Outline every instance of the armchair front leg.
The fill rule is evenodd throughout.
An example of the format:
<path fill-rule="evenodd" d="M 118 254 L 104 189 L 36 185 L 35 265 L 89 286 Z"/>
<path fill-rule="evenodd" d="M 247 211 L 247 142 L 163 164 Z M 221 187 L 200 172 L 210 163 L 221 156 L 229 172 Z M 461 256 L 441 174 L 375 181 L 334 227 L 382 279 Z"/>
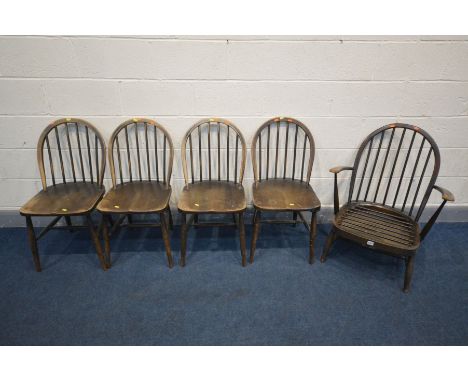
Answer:
<path fill-rule="evenodd" d="M 433 188 L 441 193 L 443 201 L 442 202 L 438 208 L 434 213 L 429 220 L 425 225 L 422 230 L 420 236 L 420 240 L 422 241 L 428 233 L 437 219 L 440 213 L 444 207 L 447 201 L 453 202 L 455 200 L 453 194 L 449 191 L 448 190 L 434 184 Z"/>

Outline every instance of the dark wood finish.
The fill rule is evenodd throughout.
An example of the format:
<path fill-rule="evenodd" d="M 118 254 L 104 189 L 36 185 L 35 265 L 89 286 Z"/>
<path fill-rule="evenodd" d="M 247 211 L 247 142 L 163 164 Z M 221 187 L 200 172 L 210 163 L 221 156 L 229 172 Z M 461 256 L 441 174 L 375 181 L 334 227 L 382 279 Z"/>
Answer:
<path fill-rule="evenodd" d="M 362 245 L 405 260 L 406 265 L 405 280 L 403 290 L 409 292 L 413 269 L 414 257 L 422 241 L 431 228 L 447 201 L 453 201 L 454 197 L 450 192 L 435 185 L 440 166 L 440 154 L 436 143 L 428 133 L 418 127 L 406 124 L 398 123 L 384 126 L 370 134 L 362 143 L 357 153 L 353 167 L 335 167 L 330 170 L 334 175 L 334 209 L 336 215 L 321 258 L 322 262 L 326 261 L 330 249 L 335 239 L 339 237 L 353 241 Z M 433 189 L 441 191 L 443 202 L 421 230 L 418 223 Z M 339 200 L 337 175 L 344 170 L 352 171 L 347 203 L 340 207 Z"/>
<path fill-rule="evenodd" d="M 242 184 L 245 167 L 246 153 L 246 147 L 244 138 L 236 126 L 227 120 L 216 118 L 200 120 L 190 128 L 183 139 L 181 153 L 185 185 L 178 200 L 178 209 L 181 214 L 182 221 L 181 236 L 181 267 L 186 265 L 186 245 L 189 226 L 225 225 L 239 227 L 242 265 L 246 266 L 245 243 L 245 234 L 243 214 L 246 208 L 245 193 Z M 233 214 L 234 224 L 221 222 L 212 223 L 208 222 L 199 222 L 199 214 Z M 187 214 L 192 215 L 187 223 Z"/>
<path fill-rule="evenodd" d="M 314 244 L 316 233 L 316 213 L 321 207 L 320 202 L 309 183 L 315 154 L 315 144 L 311 133 L 303 123 L 293 118 L 276 117 L 267 121 L 258 129 L 253 138 L 251 151 L 255 182 L 252 189 L 254 211 L 253 234 L 249 261 L 253 264 L 256 242 L 260 229 L 261 211 L 270 212 L 293 212 L 293 220 L 261 220 L 266 223 L 292 224 L 296 226 L 298 215 L 310 234 L 309 253 L 309 264 L 314 263 Z M 305 220 L 302 211 L 312 211 L 310 226 Z M 270 155 L 273 162 L 270 167 Z M 262 140 L 267 144 L 262 146 Z"/>
<path fill-rule="evenodd" d="M 103 180 L 106 160 L 106 149 L 104 141 L 97 129 L 90 123 L 81 119 L 73 118 L 65 118 L 53 122 L 42 132 L 37 145 L 37 160 L 43 189 L 20 208 L 20 214 L 26 217 L 29 239 L 36 271 L 41 271 L 37 242 L 41 238 L 51 229 L 61 227 L 55 225 L 63 217 L 66 223 L 65 228 L 70 229 L 88 227 L 102 268 L 107 269 L 102 253 L 90 215 L 104 194 Z M 55 217 L 52 221 L 40 234 L 36 236 L 32 220 L 33 216 L 51 216 Z M 84 215 L 88 224 L 82 226 L 72 225 L 71 216 Z"/>
<path fill-rule="evenodd" d="M 161 227 L 169 267 L 172 268 L 173 264 L 168 231 L 172 226 L 172 217 L 169 205 L 171 193 L 170 178 L 171 180 L 174 153 L 172 140 L 167 131 L 159 124 L 153 120 L 142 118 L 134 118 L 124 122 L 118 126 L 111 136 L 108 147 L 109 159 L 113 188 L 106 194 L 97 207 L 100 213 L 107 216 L 118 215 L 126 216 L 129 227 Z M 118 227 L 122 227 L 123 220 L 119 219 L 113 226 L 106 217 L 103 221 L 105 228 L 103 232 L 105 237 L 107 261 L 110 267 L 110 246 L 109 237 Z M 160 223 L 133 223 L 133 214 L 154 214 L 159 216 Z M 166 220 L 165 213 L 169 213 L 169 224 Z"/>

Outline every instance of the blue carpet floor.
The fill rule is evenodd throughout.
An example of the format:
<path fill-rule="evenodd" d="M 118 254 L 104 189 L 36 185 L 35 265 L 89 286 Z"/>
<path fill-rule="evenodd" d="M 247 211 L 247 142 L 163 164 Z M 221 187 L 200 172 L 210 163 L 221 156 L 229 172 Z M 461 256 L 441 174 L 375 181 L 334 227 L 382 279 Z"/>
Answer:
<path fill-rule="evenodd" d="M 325 265 L 317 261 L 311 267 L 307 261 L 308 236 L 303 226 L 262 225 L 254 264 L 241 268 L 237 231 L 231 228 L 202 228 L 189 231 L 187 267 L 168 269 L 160 232 L 155 229 L 123 229 L 113 239 L 113 268 L 107 272 L 101 271 L 87 231 L 68 232 L 62 230 L 52 231 L 39 242 L 43 273 L 34 272 L 25 229 L 0 228 L 0 345 L 468 345 L 468 224 L 440 224 L 435 226 L 417 254 L 411 294 L 401 293 L 404 270 L 404 261 L 379 254 L 342 240 L 337 241 Z M 321 252 L 329 226 L 320 225 L 316 245 L 317 253 Z M 179 260 L 179 227 L 171 234 L 175 261 Z M 249 247 L 251 227 L 247 225 L 247 243 Z"/>

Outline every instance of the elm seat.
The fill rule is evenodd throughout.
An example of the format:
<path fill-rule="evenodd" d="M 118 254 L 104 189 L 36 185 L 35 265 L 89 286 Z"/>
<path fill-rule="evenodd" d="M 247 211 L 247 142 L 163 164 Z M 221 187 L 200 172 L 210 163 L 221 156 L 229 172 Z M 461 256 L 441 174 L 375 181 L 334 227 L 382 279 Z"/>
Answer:
<path fill-rule="evenodd" d="M 309 183 L 288 179 L 271 179 L 255 183 L 253 187 L 253 203 L 256 208 L 263 210 L 286 211 L 312 210 L 319 209 L 321 205 L 319 200 Z"/>
<path fill-rule="evenodd" d="M 156 213 L 167 209 L 171 194 L 171 187 L 163 183 L 151 181 L 135 182 L 118 184 L 108 192 L 98 205 L 97 208 L 101 213 Z"/>
<path fill-rule="evenodd" d="M 244 188 L 240 183 L 236 183 L 224 181 L 202 181 L 204 182 L 191 183 L 187 184 L 183 189 L 179 198 L 178 207 L 179 211 L 186 213 L 236 213 L 246 210 L 246 204 Z"/>
<path fill-rule="evenodd" d="M 86 214 L 92 211 L 96 206 L 105 192 L 104 187 L 100 186 L 95 183 L 84 182 L 58 184 L 49 186 L 44 190 L 42 190 L 21 207 L 20 212 L 21 215 L 37 216 L 64 216 Z"/>
<path fill-rule="evenodd" d="M 420 244 L 420 236 L 419 227 L 417 223 L 407 215 L 392 208 L 372 203 L 364 203 L 351 203 L 342 207 L 336 216 L 333 223 L 336 230 L 338 230 L 342 236 L 355 241 L 366 247 L 386 251 L 391 249 L 395 252 L 402 255 L 409 254 L 413 254 L 418 248 Z"/>

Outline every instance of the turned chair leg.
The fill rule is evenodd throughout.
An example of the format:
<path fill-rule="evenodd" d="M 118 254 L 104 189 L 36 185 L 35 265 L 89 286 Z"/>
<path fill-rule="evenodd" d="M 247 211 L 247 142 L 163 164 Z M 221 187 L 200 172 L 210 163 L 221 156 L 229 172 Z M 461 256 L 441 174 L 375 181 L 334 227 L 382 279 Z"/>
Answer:
<path fill-rule="evenodd" d="M 109 215 L 103 214 L 102 217 L 102 228 L 104 243 L 106 258 L 106 262 L 108 270 L 111 266 L 111 254 L 110 245 L 109 230 L 109 226 L 112 227 L 112 219 Z"/>
<path fill-rule="evenodd" d="M 260 227 L 261 211 L 256 209 L 254 209 L 253 224 L 253 231 L 251 243 L 250 255 L 249 262 L 253 263 L 254 259 L 254 255 L 256 247 L 256 243 L 258 236 Z"/>
<path fill-rule="evenodd" d="M 326 261 L 327 257 L 332 245 L 336 238 L 336 233 L 334 229 L 332 228 L 327 238 L 327 240 L 324 248 L 323 253 L 320 259 L 321 262 L 324 263 Z"/>
<path fill-rule="evenodd" d="M 35 236 L 34 228 L 32 222 L 32 220 L 30 216 L 26 216 L 26 220 L 29 240 L 32 254 L 36 272 L 41 272 L 41 266 L 38 252 L 36 234 Z"/>
<path fill-rule="evenodd" d="M 295 210 L 293 213 L 293 219 L 294 221 L 293 226 L 295 227 L 297 224 L 298 214 Z"/>
<path fill-rule="evenodd" d="M 236 214 L 232 214 L 233 222 L 235 226 L 234 227 L 236 230 L 238 227 L 237 217 Z"/>
<path fill-rule="evenodd" d="M 171 252 L 169 235 L 168 230 L 168 225 L 166 221 L 165 213 L 163 212 L 161 213 L 160 214 L 160 221 L 163 239 L 165 247 L 168 263 L 169 268 L 173 268 L 173 260 Z"/>
<path fill-rule="evenodd" d="M 410 289 L 410 286 L 412 278 L 414 262 L 414 256 L 410 255 L 412 256 L 408 256 L 405 260 L 406 266 L 404 284 L 403 292 L 408 293 Z"/>
<path fill-rule="evenodd" d="M 66 221 L 67 226 L 69 227 L 69 231 L 72 232 L 73 232 L 73 228 L 71 218 L 70 216 L 64 216 Z"/>
<path fill-rule="evenodd" d="M 317 215 L 316 211 L 312 211 L 312 214 L 310 227 L 310 231 L 309 252 L 309 264 L 313 264 L 315 259 L 314 256 L 314 244 L 316 236 L 317 228 Z"/>
<path fill-rule="evenodd" d="M 186 263 L 186 255 L 187 235 L 187 229 L 186 214 L 182 212 L 181 217 L 181 255 L 180 264 L 183 268 L 184 267 Z"/>
<path fill-rule="evenodd" d="M 199 220 L 199 218 L 198 214 L 194 214 L 194 219 L 193 221 L 195 230 L 196 229 L 198 229 L 198 226 L 195 224 L 198 224 Z"/>
<path fill-rule="evenodd" d="M 108 270 L 107 269 L 105 258 L 104 258 L 100 241 L 91 218 L 89 214 L 86 217 L 87 224 L 90 232 L 91 237 L 94 243 L 95 249 L 97 253 L 99 260 L 104 271 Z"/>
<path fill-rule="evenodd" d="M 245 235 L 244 214 L 242 211 L 238 216 L 239 224 L 240 244 L 242 260 L 242 266 L 245 267 L 246 265 L 246 242 Z"/>

